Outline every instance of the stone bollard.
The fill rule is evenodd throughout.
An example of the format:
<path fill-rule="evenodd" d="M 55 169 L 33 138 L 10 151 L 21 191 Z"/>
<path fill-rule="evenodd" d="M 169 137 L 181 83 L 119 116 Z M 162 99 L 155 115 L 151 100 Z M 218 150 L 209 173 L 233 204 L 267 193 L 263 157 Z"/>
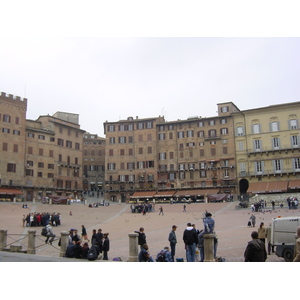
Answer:
<path fill-rule="evenodd" d="M 215 262 L 214 255 L 214 242 L 215 234 L 204 234 L 204 262 Z"/>
<path fill-rule="evenodd" d="M 61 244 L 60 257 L 64 257 L 65 255 L 68 244 L 68 239 L 69 233 L 67 231 L 63 231 L 62 233 L 61 231 L 61 242 L 60 242 Z"/>
<path fill-rule="evenodd" d="M 6 247 L 7 237 L 7 230 L 5 229 L 0 229 L 0 251 L 1 251 Z"/>
<path fill-rule="evenodd" d="M 128 234 L 129 238 L 129 255 L 128 262 L 138 262 L 138 234 L 136 233 L 130 233 Z"/>
<path fill-rule="evenodd" d="M 35 245 L 35 241 L 36 231 L 34 230 L 28 230 L 28 241 L 27 254 L 36 254 Z"/>

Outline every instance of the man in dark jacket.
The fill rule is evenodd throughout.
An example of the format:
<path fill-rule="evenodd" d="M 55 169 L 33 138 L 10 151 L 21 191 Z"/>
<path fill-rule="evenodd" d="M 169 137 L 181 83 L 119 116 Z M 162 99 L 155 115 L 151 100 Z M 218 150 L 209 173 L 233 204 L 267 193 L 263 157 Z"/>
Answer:
<path fill-rule="evenodd" d="M 146 236 L 144 232 L 144 228 L 142 226 L 139 231 L 135 231 L 133 232 L 138 233 L 139 237 L 138 235 L 138 245 L 140 245 L 141 249 L 144 244 L 148 244 L 146 242 Z"/>
<path fill-rule="evenodd" d="M 198 238 L 196 230 L 192 227 L 191 223 L 187 223 L 187 227 L 184 231 L 183 236 L 183 240 L 185 244 L 187 262 L 195 262 L 195 258 L 196 246 L 198 243 Z"/>
<path fill-rule="evenodd" d="M 252 241 L 248 242 L 248 244 L 247 246 L 244 254 L 245 262 L 265 262 L 267 258 L 267 254 L 265 244 L 259 239 L 258 238 L 258 232 L 256 231 L 254 231 L 251 233 Z"/>

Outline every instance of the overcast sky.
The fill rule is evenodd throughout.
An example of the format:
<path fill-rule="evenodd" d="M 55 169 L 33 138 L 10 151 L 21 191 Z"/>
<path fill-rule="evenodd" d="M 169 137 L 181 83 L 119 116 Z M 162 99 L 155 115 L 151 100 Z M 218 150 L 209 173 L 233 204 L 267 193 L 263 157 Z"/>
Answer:
<path fill-rule="evenodd" d="M 31 18 L 22 12 L 9 21 L 11 26 L 20 20 L 12 35 L 6 34 L 0 41 L 0 91 L 17 96 L 26 97 L 28 101 L 27 118 L 35 120 L 41 115 L 53 114 L 57 111 L 69 112 L 79 114 L 81 129 L 104 136 L 103 124 L 106 120 L 112 122 L 132 116 L 142 118 L 164 116 L 167 121 L 186 119 L 191 116 L 211 117 L 217 115 L 217 103 L 232 101 L 242 110 L 282 103 L 300 101 L 300 58 L 300 37 L 176 37 L 177 30 L 166 37 L 150 37 L 148 30 L 147 37 L 135 37 L 137 33 L 129 31 L 128 37 L 109 37 L 109 33 L 98 37 L 64 37 L 47 34 L 31 35 L 22 34 Z M 42 27 L 42 18 L 39 14 L 38 24 L 32 20 L 32 28 Z M 119 23 L 119 28 L 126 27 L 125 23 Z M 117 36 L 115 30 L 110 36 Z M 155 30 L 153 36 L 160 36 Z"/>
<path fill-rule="evenodd" d="M 103 136 L 103 122 L 124 119 L 130 116 L 143 118 L 164 115 L 167 121 L 187 118 L 191 116 L 209 117 L 216 115 L 217 103 L 232 101 L 242 110 L 286 102 L 300 101 L 300 58 L 300 38 L 43 38 L 26 38 L 20 39 L 14 38 L 3 41 L 0 50 L 0 73 L 1 91 L 15 95 L 28 98 L 27 118 L 36 120 L 40 115 L 53 114 L 57 111 L 78 113 L 81 129 Z"/>

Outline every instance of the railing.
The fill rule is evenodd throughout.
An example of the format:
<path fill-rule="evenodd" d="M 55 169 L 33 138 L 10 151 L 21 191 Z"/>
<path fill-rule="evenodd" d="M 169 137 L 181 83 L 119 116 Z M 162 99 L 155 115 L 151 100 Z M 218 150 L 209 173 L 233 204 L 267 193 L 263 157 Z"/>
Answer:
<path fill-rule="evenodd" d="M 36 252 L 44 251 L 44 252 L 48 253 L 49 247 L 51 247 L 51 252 L 53 255 L 53 249 L 58 251 L 60 255 L 65 253 L 65 249 L 59 248 L 54 245 L 44 243 L 46 238 L 47 237 L 40 235 L 36 235 L 36 230 L 30 230 L 25 234 L 7 234 L 7 230 L 3 229 L 0 229 L 0 251 L 4 251 L 19 252 L 30 254 L 36 254 Z M 56 237 L 54 241 L 60 240 Z M 62 232 L 61 237 L 66 233 Z M 27 243 L 25 242 L 27 238 Z M 68 235 L 68 233 L 65 234 Z"/>

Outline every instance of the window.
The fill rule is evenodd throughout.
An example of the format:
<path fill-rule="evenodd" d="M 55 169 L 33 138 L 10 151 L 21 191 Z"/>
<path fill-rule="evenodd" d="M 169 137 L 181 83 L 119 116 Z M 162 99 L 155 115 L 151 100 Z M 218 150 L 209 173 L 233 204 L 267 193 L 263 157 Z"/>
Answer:
<path fill-rule="evenodd" d="M 280 131 L 279 130 L 279 122 L 271 122 L 270 124 L 270 128 L 272 132 Z"/>
<path fill-rule="evenodd" d="M 244 142 L 242 141 L 238 141 L 238 149 L 239 151 L 243 151 L 244 149 Z"/>
<path fill-rule="evenodd" d="M 199 121 L 201 122 L 198 122 L 198 127 L 203 127 L 204 126 L 204 122 L 203 121 Z"/>
<path fill-rule="evenodd" d="M 7 172 L 14 172 L 15 174 L 16 170 L 16 164 L 12 163 L 8 163 L 7 166 Z"/>
<path fill-rule="evenodd" d="M 166 153 L 159 153 L 159 160 L 165 160 L 166 158 Z"/>
<path fill-rule="evenodd" d="M 113 125 L 108 125 L 108 132 L 114 132 L 115 130 L 115 126 Z"/>
<path fill-rule="evenodd" d="M 240 126 L 241 127 L 236 127 L 236 136 L 243 136 L 244 134 L 244 127 Z"/>
<path fill-rule="evenodd" d="M 43 156 L 43 149 L 41 148 L 39 148 L 39 156 Z"/>
<path fill-rule="evenodd" d="M 57 142 L 58 146 L 64 146 L 64 140 L 59 138 L 58 137 Z"/>
<path fill-rule="evenodd" d="M 299 147 L 299 136 L 295 135 L 293 136 L 291 136 L 291 145 L 294 149 L 295 148 Z"/>
<path fill-rule="evenodd" d="M 11 117 L 8 115 L 4 114 L 3 117 L 3 122 L 5 122 L 10 123 L 11 121 Z"/>
<path fill-rule="evenodd" d="M 18 130 L 13 130 L 13 134 L 16 135 L 20 135 L 20 131 Z"/>
<path fill-rule="evenodd" d="M 165 133 L 159 133 L 158 138 L 160 140 L 165 140 Z"/>
<path fill-rule="evenodd" d="M 126 137 L 119 137 L 119 143 L 122 144 L 126 143 Z"/>
<path fill-rule="evenodd" d="M 227 106 L 223 106 L 225 107 L 221 107 L 221 112 L 224 113 L 229 112 L 229 107 Z"/>
<path fill-rule="evenodd" d="M 2 128 L 2 132 L 5 133 L 10 133 L 10 129 L 8 128 Z"/>
<path fill-rule="evenodd" d="M 38 135 L 38 139 L 45 140 L 45 136 L 43 135 Z"/>
<path fill-rule="evenodd" d="M 257 134 L 261 132 L 260 128 L 260 124 L 256 124 L 252 125 L 252 132 L 253 134 Z"/>
<path fill-rule="evenodd" d="M 29 131 L 28 136 L 30 138 L 34 138 L 35 137 L 34 133 L 30 133 Z"/>
<path fill-rule="evenodd" d="M 297 129 L 298 127 L 298 120 L 296 119 L 291 119 L 293 120 L 289 120 L 289 129 Z"/>
<path fill-rule="evenodd" d="M 210 126 L 214 126 L 215 124 L 215 120 L 210 120 L 209 123 Z"/>
<path fill-rule="evenodd" d="M 115 137 L 110 137 L 109 140 L 110 145 L 111 144 L 115 144 Z"/>
<path fill-rule="evenodd" d="M 13 151 L 14 153 L 18 153 L 18 146 L 19 145 L 15 144 L 13 146 Z"/>
<path fill-rule="evenodd" d="M 178 138 L 184 138 L 184 131 L 179 131 L 178 134 Z"/>
<path fill-rule="evenodd" d="M 262 150 L 261 145 L 261 140 L 255 140 L 253 141 L 254 147 L 254 151 L 261 151 Z"/>
<path fill-rule="evenodd" d="M 204 131 L 198 131 L 198 137 L 205 137 Z"/>
<path fill-rule="evenodd" d="M 262 174 L 263 170 L 263 162 L 261 161 L 257 161 L 259 162 L 255 162 L 255 173 L 258 174 Z"/>
<path fill-rule="evenodd" d="M 220 124 L 226 124 L 227 123 L 227 119 L 224 119 L 224 118 L 220 120 Z"/>
<path fill-rule="evenodd" d="M 221 134 L 224 135 L 228 134 L 228 128 L 222 128 L 221 130 Z"/>
<path fill-rule="evenodd" d="M 212 129 L 214 130 L 209 130 L 209 137 L 216 137 L 217 133 L 216 134 L 216 130 Z"/>
<path fill-rule="evenodd" d="M 44 163 L 42 162 L 38 162 L 38 167 L 40 168 L 44 168 Z"/>
<path fill-rule="evenodd" d="M 25 172 L 26 176 L 33 176 L 34 175 L 34 171 L 31 169 L 26 169 Z"/>
<path fill-rule="evenodd" d="M 275 172 L 279 172 L 279 174 L 282 170 L 282 161 L 280 160 L 273 160 L 274 170 Z"/>
<path fill-rule="evenodd" d="M 108 163 L 108 170 L 115 170 L 116 164 L 114 163 Z"/>
<path fill-rule="evenodd" d="M 68 148 L 72 148 L 72 142 L 70 141 L 66 141 L 66 147 Z"/>
<path fill-rule="evenodd" d="M 185 170 L 185 165 L 183 164 L 179 164 L 178 169 L 182 171 L 183 170 Z"/>
<path fill-rule="evenodd" d="M 193 137 L 194 135 L 194 134 L 193 130 L 188 130 L 187 133 L 187 137 Z"/>
<path fill-rule="evenodd" d="M 293 166 L 295 171 L 300 171 L 300 158 L 293 158 Z"/>
<path fill-rule="evenodd" d="M 5 143 L 4 141 L 2 149 L 4 151 L 8 151 L 8 143 Z"/>
<path fill-rule="evenodd" d="M 274 137 L 276 138 L 272 138 L 272 145 L 273 149 L 279 149 L 280 148 L 279 144 L 280 146 L 279 139 L 278 137 Z"/>

